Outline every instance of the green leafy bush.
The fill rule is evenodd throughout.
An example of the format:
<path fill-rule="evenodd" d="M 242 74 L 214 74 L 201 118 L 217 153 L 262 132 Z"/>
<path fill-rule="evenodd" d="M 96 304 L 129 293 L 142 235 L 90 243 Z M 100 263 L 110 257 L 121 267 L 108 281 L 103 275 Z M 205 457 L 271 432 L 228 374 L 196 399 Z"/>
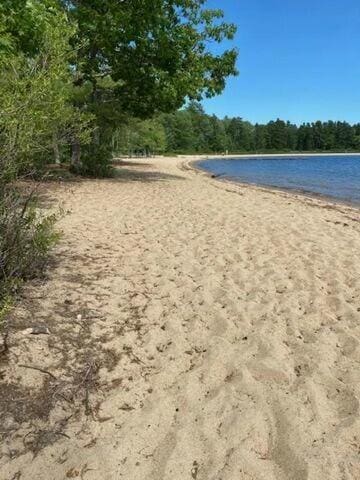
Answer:
<path fill-rule="evenodd" d="M 32 193 L 23 193 L 13 186 L 1 186 L 0 191 L 0 310 L 0 322 L 2 313 L 6 311 L 11 297 L 15 294 L 23 281 L 34 277 L 42 273 L 48 258 L 49 251 L 57 241 L 58 235 L 53 228 L 58 216 L 54 214 L 46 215 L 42 214 L 37 207 L 35 198 Z"/>
<path fill-rule="evenodd" d="M 113 171 L 111 163 L 112 155 L 111 146 L 107 143 L 102 145 L 93 145 L 85 146 L 82 150 L 81 164 L 71 166 L 71 171 L 74 173 L 80 174 L 84 176 L 100 178 L 110 177 Z"/>

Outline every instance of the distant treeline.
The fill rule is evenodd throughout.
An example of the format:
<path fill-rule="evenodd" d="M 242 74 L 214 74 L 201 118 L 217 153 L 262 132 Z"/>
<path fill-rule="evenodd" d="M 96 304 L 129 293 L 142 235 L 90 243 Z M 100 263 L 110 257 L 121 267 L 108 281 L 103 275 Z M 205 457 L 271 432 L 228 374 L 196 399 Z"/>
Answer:
<path fill-rule="evenodd" d="M 207 153 L 278 152 L 299 151 L 303 152 L 320 151 L 360 151 L 360 123 L 353 126 L 346 122 L 336 122 L 332 121 L 324 122 L 305 123 L 300 126 L 278 119 L 267 124 L 253 124 L 238 117 L 220 119 L 214 115 L 207 115 L 200 103 L 192 102 L 184 109 L 174 113 L 161 115 L 151 120 L 141 121 L 133 119 L 118 129 L 113 138 L 113 150 L 117 154 L 182 153 Z"/>

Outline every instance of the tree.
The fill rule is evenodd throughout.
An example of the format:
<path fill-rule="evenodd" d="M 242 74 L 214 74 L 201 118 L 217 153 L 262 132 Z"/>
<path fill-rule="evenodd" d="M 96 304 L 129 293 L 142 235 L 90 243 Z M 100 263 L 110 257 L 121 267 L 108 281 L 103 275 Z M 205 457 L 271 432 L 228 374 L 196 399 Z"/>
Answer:
<path fill-rule="evenodd" d="M 48 157 L 55 145 L 70 143 L 72 137 L 76 135 L 85 143 L 89 137 L 91 116 L 82 113 L 72 106 L 72 77 L 69 66 L 72 53 L 69 47 L 69 42 L 74 32 L 74 28 L 69 22 L 65 14 L 55 8 L 52 1 L 46 2 L 35 0 L 31 2 L 22 2 L 18 0 L 14 5 L 7 2 L 1 6 L 0 15 L 2 30 L 1 34 L 0 67 L 1 71 L 0 84 L 0 158 L 4 169 L 5 164 L 12 169 L 14 176 L 20 169 L 33 169 L 35 161 Z M 15 15 L 7 15 L 12 11 Z"/>
<path fill-rule="evenodd" d="M 323 150 L 325 146 L 325 142 L 323 125 L 322 122 L 318 121 L 312 124 L 313 133 L 314 145 L 315 150 Z"/>
<path fill-rule="evenodd" d="M 199 102 L 193 101 L 187 106 L 186 110 L 190 115 L 192 124 L 192 128 L 194 137 L 193 151 L 200 152 L 209 152 L 209 147 L 213 139 L 213 125 L 211 119 L 205 112 L 202 106 Z"/>
<path fill-rule="evenodd" d="M 287 122 L 286 123 L 286 149 L 290 150 L 291 151 L 295 150 L 297 146 L 297 126 L 293 124 L 292 125 L 289 121 Z"/>
<path fill-rule="evenodd" d="M 354 148 L 358 153 L 360 150 L 360 124 L 357 124 L 353 126 L 353 132 L 354 136 L 353 139 L 353 143 L 352 148 Z"/>
<path fill-rule="evenodd" d="M 145 155 L 150 155 L 156 153 L 163 153 L 166 147 L 166 136 L 164 128 L 159 119 L 146 120 L 142 122 L 138 120 L 133 119 L 124 124 L 115 131 L 112 142 L 113 148 L 113 153 L 117 155 L 123 153 L 131 155 L 140 152 Z"/>
<path fill-rule="evenodd" d="M 190 101 L 186 108 L 171 114 L 162 114 L 159 119 L 165 130 L 165 151 L 183 153 L 217 153 L 227 151 L 231 153 L 246 152 L 282 152 L 299 150 L 304 151 L 359 150 L 360 124 L 352 126 L 345 122 L 321 122 L 307 123 L 300 126 L 278 119 L 267 124 L 257 124 L 253 125 L 239 117 L 220 119 L 214 115 L 208 116 L 200 102 Z M 127 134 L 129 138 L 138 138 L 140 121 L 136 120 L 135 124 L 129 123 L 129 129 Z"/>
<path fill-rule="evenodd" d="M 220 120 L 214 115 L 209 119 L 211 120 L 212 130 L 212 135 L 209 143 L 209 147 L 210 151 L 215 152 L 225 152 L 228 148 L 228 139 L 225 128 L 224 122 Z"/>
<path fill-rule="evenodd" d="M 193 128 L 192 116 L 189 111 L 182 110 L 173 114 L 163 115 L 161 118 L 166 134 L 167 151 L 172 152 L 195 152 L 197 143 L 197 138 Z"/>
<path fill-rule="evenodd" d="M 271 121 L 267 126 L 267 131 L 268 129 L 270 143 L 268 144 L 268 148 L 272 150 L 277 150 L 284 151 L 288 146 L 288 142 L 287 127 L 285 122 L 279 119 L 275 121 Z"/>
<path fill-rule="evenodd" d="M 66 16 L 51 0 L 13 1 L 3 0 L 0 7 L 0 229 L 0 321 L 9 304 L 9 300 L 17 290 L 21 282 L 36 275 L 44 266 L 48 251 L 57 238 L 52 226 L 57 217 L 38 212 L 35 194 L 22 191 L 15 181 L 23 174 L 35 173 L 43 164 L 48 162 L 55 144 L 68 144 L 75 135 L 85 143 L 89 135 L 91 118 L 86 114 L 80 113 L 72 104 L 72 75 L 69 67 L 72 55 L 69 43 L 75 29 Z"/>
<path fill-rule="evenodd" d="M 104 117 L 98 117 L 98 104 L 114 102 L 112 109 L 135 116 L 146 118 L 156 113 L 173 111 L 182 106 L 186 98 L 200 100 L 203 96 L 210 97 L 222 92 L 226 78 L 230 75 L 236 74 L 235 63 L 237 53 L 233 48 L 217 55 L 211 53 L 208 48 L 209 41 L 221 43 L 225 39 L 232 39 L 235 32 L 235 26 L 222 21 L 223 11 L 203 9 L 206 0 L 136 0 L 120 2 L 116 0 L 60 0 L 62 6 L 78 25 L 78 32 L 73 41 L 78 49 L 78 55 L 74 67 L 74 81 L 77 86 L 88 88 L 88 97 L 84 98 L 83 106 L 92 112 L 99 118 L 98 129 L 102 129 Z M 96 148 L 101 142 L 101 134 L 94 138 L 92 148 Z M 102 83 L 105 78 L 111 82 L 106 86 Z"/>
<path fill-rule="evenodd" d="M 353 144 L 354 137 L 354 133 L 352 127 L 346 122 L 337 122 L 336 127 L 335 141 L 336 143 L 337 148 L 344 150 L 351 148 Z"/>
<path fill-rule="evenodd" d="M 240 117 L 236 117 L 229 120 L 227 124 L 226 131 L 229 138 L 230 149 L 236 152 L 249 151 L 253 143 L 252 138 L 252 125 L 248 122 L 244 122 Z"/>
<path fill-rule="evenodd" d="M 261 151 L 259 152 L 266 150 L 267 146 L 267 133 L 266 126 L 262 125 L 256 124 L 254 128 L 254 147 L 256 152 Z"/>
<path fill-rule="evenodd" d="M 336 147 L 336 126 L 334 122 L 330 121 L 323 124 L 323 130 L 324 146 L 325 150 L 334 150 Z"/>

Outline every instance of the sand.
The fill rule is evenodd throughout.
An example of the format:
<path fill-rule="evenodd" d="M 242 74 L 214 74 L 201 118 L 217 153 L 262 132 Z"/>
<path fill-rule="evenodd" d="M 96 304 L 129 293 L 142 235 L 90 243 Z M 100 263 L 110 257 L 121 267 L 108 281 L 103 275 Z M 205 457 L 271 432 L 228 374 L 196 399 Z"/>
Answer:
<path fill-rule="evenodd" d="M 1 392 L 0 407 L 2 443 L 0 451 L 0 479 L 42 480 L 74 478 L 89 480 L 321 480 L 360 479 L 360 255 L 360 212 L 356 208 L 278 191 L 221 182 L 191 168 L 188 157 L 132 161 L 116 179 L 50 186 L 51 209 L 60 204 L 67 213 L 59 224 L 64 234 L 55 254 L 55 262 L 44 281 L 30 283 L 10 319 L 9 354 L 0 363 Z M 22 330 L 44 324 L 51 334 L 31 335 Z"/>

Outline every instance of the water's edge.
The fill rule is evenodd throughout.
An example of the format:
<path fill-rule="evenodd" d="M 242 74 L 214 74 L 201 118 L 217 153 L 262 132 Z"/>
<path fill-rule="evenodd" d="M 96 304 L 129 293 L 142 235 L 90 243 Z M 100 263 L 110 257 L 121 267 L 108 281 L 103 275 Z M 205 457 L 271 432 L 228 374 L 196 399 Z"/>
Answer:
<path fill-rule="evenodd" d="M 293 157 L 322 156 L 326 156 L 327 154 L 302 154 L 277 155 L 269 154 L 267 155 L 242 155 L 236 156 L 199 158 L 186 163 L 192 168 L 192 169 L 205 175 L 222 183 L 228 183 L 253 188 L 258 188 L 273 193 L 277 193 L 281 192 L 293 195 L 293 196 L 297 195 L 309 199 L 321 200 L 322 202 L 330 204 L 335 207 L 341 207 L 345 206 L 360 210 L 360 203 L 355 201 L 350 201 L 336 197 L 315 192 L 308 190 L 289 187 L 279 187 L 275 185 L 247 182 L 243 180 L 239 180 L 235 177 L 229 176 L 216 175 L 199 165 L 205 160 L 223 160 L 224 158 L 231 159 L 233 158 L 238 160 L 244 158 L 251 158 L 255 159 L 280 157 Z M 360 154 L 335 154 L 338 156 L 344 156 L 348 155 L 355 156 L 359 156 Z"/>

